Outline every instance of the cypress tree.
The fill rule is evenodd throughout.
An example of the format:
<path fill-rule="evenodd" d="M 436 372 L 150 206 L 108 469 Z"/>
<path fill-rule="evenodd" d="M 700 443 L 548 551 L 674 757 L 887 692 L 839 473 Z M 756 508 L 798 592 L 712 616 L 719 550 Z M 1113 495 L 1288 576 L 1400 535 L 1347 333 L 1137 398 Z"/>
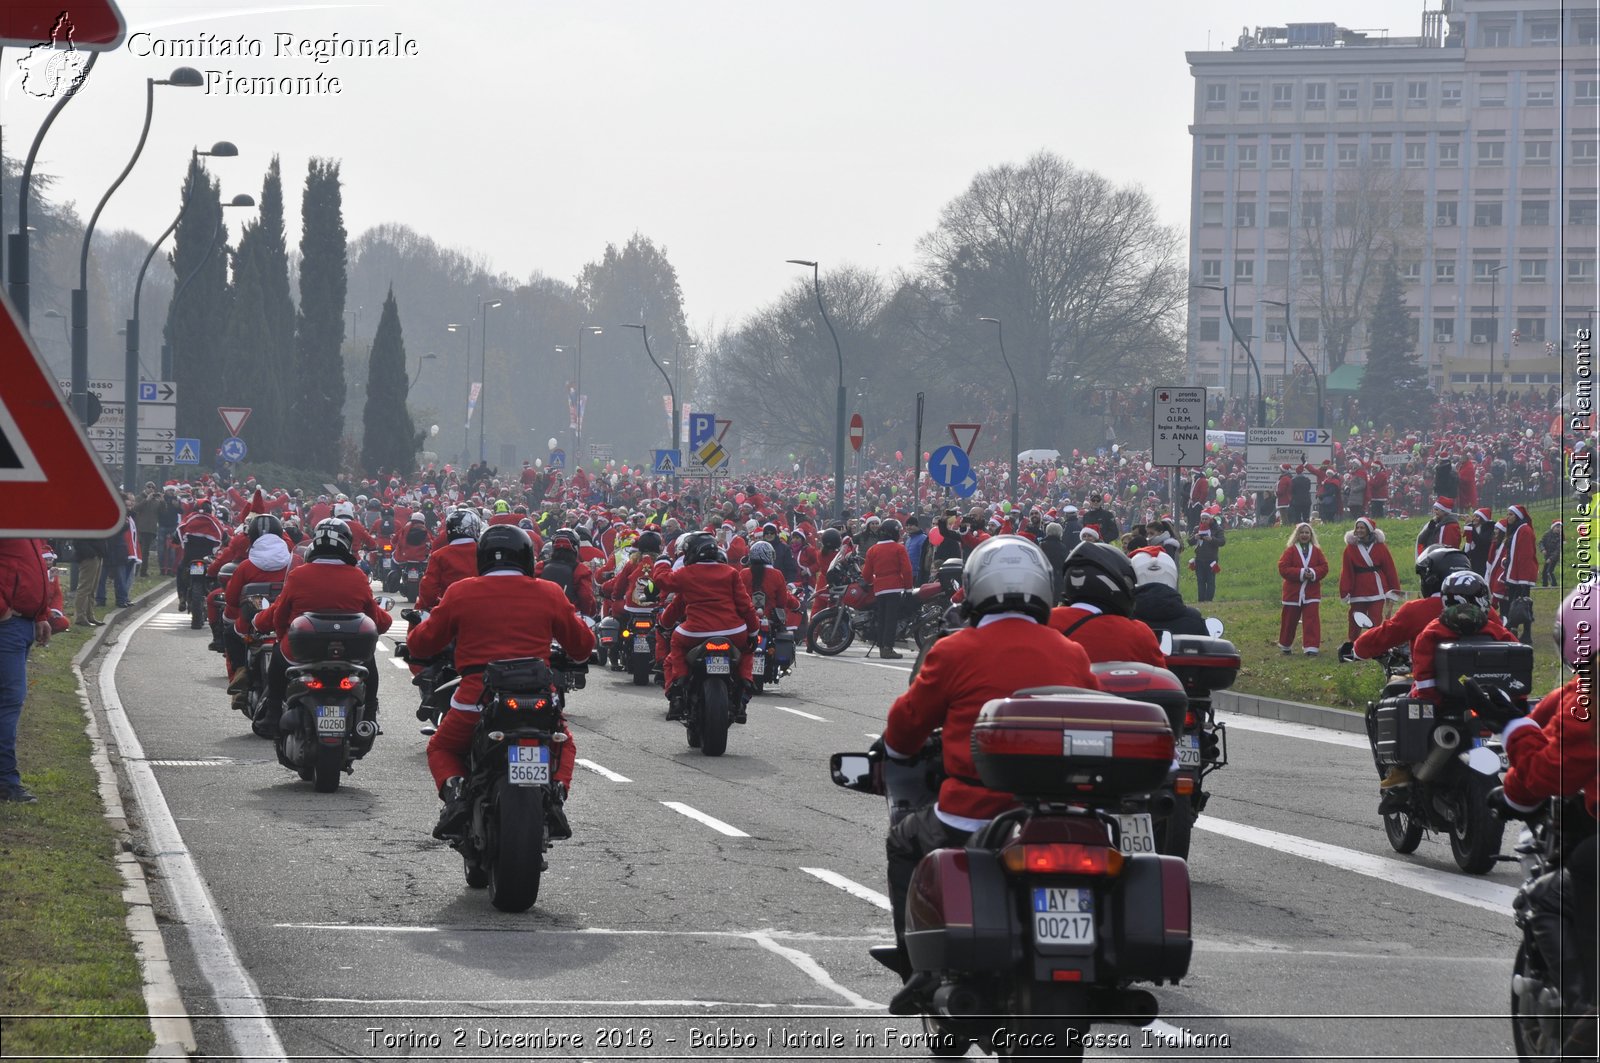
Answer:
<path fill-rule="evenodd" d="M 344 309 L 347 285 L 347 234 L 343 223 L 338 163 L 314 157 L 309 163 L 302 208 L 303 229 L 301 241 L 300 302 L 297 319 L 295 377 L 297 400 L 293 409 L 297 464 L 306 469 L 337 470 L 340 462 L 345 384 L 342 350 L 344 339 Z"/>
<path fill-rule="evenodd" d="M 1383 267 L 1379 290 L 1370 322 L 1368 361 L 1358 394 L 1364 416 L 1375 426 L 1392 425 L 1402 427 L 1425 421 L 1429 399 L 1426 373 L 1418 361 L 1398 271 L 1392 259 Z"/>
<path fill-rule="evenodd" d="M 168 257 L 174 271 L 175 286 L 164 329 L 164 341 L 171 348 L 172 378 L 177 384 L 177 435 L 201 439 L 203 463 L 208 461 L 225 436 L 217 413 L 224 368 L 219 358 L 227 325 L 227 255 L 219 230 L 221 219 L 220 186 L 197 160 L 193 160 L 183 187 L 187 205 L 175 235 L 174 250 Z"/>
<path fill-rule="evenodd" d="M 292 404 L 295 398 L 295 306 L 291 298 L 282 182 L 279 158 L 274 156 L 265 177 L 259 209 L 257 254 L 262 300 L 263 329 L 260 349 L 263 360 L 263 384 L 274 391 L 280 415 L 270 442 L 271 450 L 283 460 L 293 459 L 291 441 L 296 430 Z"/>
<path fill-rule="evenodd" d="M 406 405 L 409 387 L 404 344 L 397 306 L 391 285 L 384 303 L 370 353 L 363 424 L 362 464 L 368 475 L 376 475 L 379 469 L 411 471 L 414 464 L 413 458 L 421 443 Z"/>
<path fill-rule="evenodd" d="M 259 222 L 246 223 L 233 259 L 234 272 L 227 327 L 222 350 L 226 369 L 218 383 L 219 404 L 252 407 L 247 432 L 251 459 L 259 461 L 278 461 L 283 404 L 266 362 L 262 238 Z"/>

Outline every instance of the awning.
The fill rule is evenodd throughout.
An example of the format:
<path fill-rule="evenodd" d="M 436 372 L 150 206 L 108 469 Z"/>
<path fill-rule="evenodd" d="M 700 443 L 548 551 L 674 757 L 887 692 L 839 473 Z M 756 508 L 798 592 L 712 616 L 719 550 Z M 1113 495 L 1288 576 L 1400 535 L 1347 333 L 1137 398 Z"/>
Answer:
<path fill-rule="evenodd" d="M 1333 372 L 1327 377 L 1325 386 L 1327 391 L 1333 391 L 1354 392 L 1358 390 L 1364 375 L 1366 366 L 1347 363 Z"/>

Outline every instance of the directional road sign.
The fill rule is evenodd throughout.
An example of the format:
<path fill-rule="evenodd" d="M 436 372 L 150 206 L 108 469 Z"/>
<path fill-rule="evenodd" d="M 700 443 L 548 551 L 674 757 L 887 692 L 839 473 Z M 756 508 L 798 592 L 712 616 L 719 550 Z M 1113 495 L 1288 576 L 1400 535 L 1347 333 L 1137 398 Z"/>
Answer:
<path fill-rule="evenodd" d="M 1274 490 L 1282 471 L 1281 466 L 1318 465 L 1333 458 L 1332 433 L 1326 428 L 1249 428 L 1247 432 L 1246 491 Z"/>
<path fill-rule="evenodd" d="M 112 426 L 97 424 L 87 429 L 88 437 L 93 440 L 122 440 L 126 435 L 126 428 L 120 425 Z M 138 439 L 142 442 L 172 442 L 176 437 L 176 429 L 151 428 L 141 424 L 138 430 Z"/>
<path fill-rule="evenodd" d="M 978 485 L 976 477 L 970 471 L 964 479 L 952 487 L 952 492 L 959 497 L 966 498 L 971 497 L 975 492 Z"/>
<path fill-rule="evenodd" d="M 240 407 L 218 407 L 219 414 L 231 437 L 237 437 L 248 418 L 252 412 L 252 408 Z"/>
<path fill-rule="evenodd" d="M 674 449 L 656 449 L 652 464 L 652 473 L 656 475 L 674 476 L 682 461 L 681 451 Z"/>
<path fill-rule="evenodd" d="M 1153 390 L 1152 422 L 1153 430 L 1153 465 L 1162 467 L 1197 466 L 1204 464 L 1205 454 L 1206 388 L 1202 387 L 1158 387 Z"/>
<path fill-rule="evenodd" d="M 122 379 L 110 379 L 94 378 L 86 381 L 86 389 L 87 393 L 99 396 L 103 401 L 114 400 L 121 401 L 124 385 Z M 57 378 L 57 383 L 64 394 L 70 394 L 71 386 L 71 380 Z"/>
<path fill-rule="evenodd" d="M 176 428 L 176 406 L 169 404 L 141 404 L 139 411 L 139 427 L 141 431 L 150 428 L 171 430 Z M 101 406 L 101 415 L 95 423 L 95 428 L 124 428 L 126 421 L 124 404 L 120 401 L 102 401 Z"/>
<path fill-rule="evenodd" d="M 971 473 L 971 466 L 965 450 L 957 446 L 945 445 L 932 452 L 929 461 L 929 473 L 934 482 L 942 487 L 953 488 L 967 480 Z"/>
<path fill-rule="evenodd" d="M 140 381 L 139 386 L 139 403 L 144 404 L 175 404 L 177 391 L 176 385 L 168 381 Z"/>
<path fill-rule="evenodd" d="M 855 451 L 860 451 L 864 437 L 864 423 L 861 413 L 853 413 L 850 419 L 848 433 L 850 444 Z"/>
<path fill-rule="evenodd" d="M 173 444 L 174 464 L 198 465 L 200 460 L 201 444 L 198 438 L 177 438 Z"/>
<path fill-rule="evenodd" d="M 566 454 L 564 450 L 560 448 L 550 451 L 546 464 L 550 470 L 561 471 L 565 469 L 566 459 Z"/>
<path fill-rule="evenodd" d="M 228 462 L 235 463 L 242 461 L 248 452 L 245 442 L 237 436 L 232 436 L 224 440 L 220 448 L 223 459 Z"/>
<path fill-rule="evenodd" d="M 691 449 L 698 451 L 702 445 L 713 437 L 716 433 L 716 417 L 714 413 L 696 411 L 689 415 L 688 444 Z"/>
<path fill-rule="evenodd" d="M 136 449 L 136 457 L 139 464 L 148 465 L 167 465 L 174 464 L 173 444 L 155 442 L 145 443 L 141 442 Z M 119 468 L 124 459 L 125 449 L 123 441 L 117 440 L 92 440 L 96 453 L 100 460 Z"/>

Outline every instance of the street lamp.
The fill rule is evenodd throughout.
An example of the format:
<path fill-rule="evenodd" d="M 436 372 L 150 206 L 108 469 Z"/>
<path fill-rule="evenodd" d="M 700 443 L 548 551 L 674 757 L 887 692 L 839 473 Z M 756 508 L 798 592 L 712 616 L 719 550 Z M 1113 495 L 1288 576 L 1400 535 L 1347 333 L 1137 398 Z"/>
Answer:
<path fill-rule="evenodd" d="M 47 308 L 43 316 L 48 319 L 58 319 L 62 322 L 64 341 L 70 357 L 72 345 L 68 323 L 70 318 L 55 308 Z"/>
<path fill-rule="evenodd" d="M 1256 419 L 1257 427 L 1265 427 L 1265 401 L 1260 369 L 1247 341 L 1239 332 L 1232 317 L 1228 299 L 1228 286 L 1222 285 L 1194 284 L 1192 288 L 1218 291 L 1223 295 L 1223 310 L 1233 337 L 1243 348 L 1255 376 L 1257 392 L 1257 406 Z M 1247 402 L 1249 381 L 1248 376 L 1246 380 Z"/>
<path fill-rule="evenodd" d="M 199 71 L 187 66 L 175 68 L 166 80 L 147 78 L 146 109 L 140 135 L 135 148 L 125 167 L 107 190 L 95 208 L 88 222 L 81 245 L 79 286 L 71 293 L 71 405 L 80 422 L 87 422 L 88 341 L 87 336 L 87 266 L 90 243 L 100 216 L 106 204 L 134 167 L 146 142 L 153 112 L 154 87 L 158 84 L 179 87 L 200 87 L 205 83 Z M 124 396 L 125 408 L 137 401 L 137 365 L 125 381 Z M 135 450 L 134 441 L 125 425 L 125 438 L 129 452 Z M 132 483 L 125 485 L 129 490 L 133 490 Z"/>
<path fill-rule="evenodd" d="M 481 379 L 484 386 L 483 400 L 484 410 L 480 417 L 480 463 L 486 463 L 486 429 L 488 398 L 486 387 L 486 315 L 488 309 L 497 308 L 503 304 L 500 300 L 487 300 L 479 298 L 480 326 L 480 357 Z"/>
<path fill-rule="evenodd" d="M 464 352 L 464 373 L 468 377 L 469 389 L 469 398 L 468 415 L 464 425 L 463 448 L 461 455 L 462 464 L 466 465 L 468 460 L 470 441 L 470 419 L 472 411 L 472 403 L 470 373 L 470 347 L 471 331 L 470 322 L 466 324 L 451 323 L 447 325 L 447 332 L 463 332 L 465 337 Z"/>
<path fill-rule="evenodd" d="M 640 330 L 648 356 L 663 378 L 668 387 L 671 401 L 671 434 L 668 450 L 677 449 L 679 445 L 679 423 L 676 391 L 672 381 L 661 364 L 655 358 L 648 342 L 647 325 L 642 324 L 625 324 L 621 326 Z"/>
<path fill-rule="evenodd" d="M 422 363 L 426 361 L 437 360 L 437 354 L 430 352 L 420 355 L 418 359 L 416 373 L 412 376 L 408 385 L 408 395 L 420 379 L 422 368 Z"/>
<path fill-rule="evenodd" d="M 1499 275 L 1507 267 L 1504 263 L 1489 270 L 1491 278 L 1491 298 L 1493 330 L 1490 340 L 1490 352 L 1487 376 L 1489 387 L 1489 424 L 1492 430 L 1496 422 L 1494 393 L 1496 372 L 1495 366 L 1500 328 L 1497 288 Z"/>
<path fill-rule="evenodd" d="M 1021 501 L 1018 471 L 1020 406 L 1020 394 L 1016 378 L 1005 351 L 1003 340 L 1003 325 L 1000 319 L 993 317 L 980 317 L 980 322 L 996 324 L 998 342 L 1003 361 L 1013 384 L 1013 414 L 1011 428 L 1010 492 L 1014 509 L 1021 506 Z"/>
<path fill-rule="evenodd" d="M 1302 349 L 1294 332 L 1290 320 L 1290 308 L 1288 302 L 1271 300 L 1260 300 L 1261 303 L 1282 308 L 1284 312 L 1286 336 L 1285 347 L 1285 381 L 1288 376 L 1288 360 L 1287 351 L 1288 343 L 1292 341 L 1295 350 L 1306 363 L 1311 373 L 1317 392 L 1317 425 L 1319 429 L 1325 427 L 1324 418 L 1324 385 L 1315 365 Z"/>
<path fill-rule="evenodd" d="M 838 362 L 838 385 L 836 399 L 836 417 L 834 455 L 835 461 L 834 514 L 836 519 L 844 519 L 844 456 L 846 396 L 842 353 L 836 333 L 827 316 L 821 295 L 819 267 L 817 261 L 799 260 L 785 260 L 790 263 L 813 269 L 814 292 L 820 314 L 832 337 Z"/>

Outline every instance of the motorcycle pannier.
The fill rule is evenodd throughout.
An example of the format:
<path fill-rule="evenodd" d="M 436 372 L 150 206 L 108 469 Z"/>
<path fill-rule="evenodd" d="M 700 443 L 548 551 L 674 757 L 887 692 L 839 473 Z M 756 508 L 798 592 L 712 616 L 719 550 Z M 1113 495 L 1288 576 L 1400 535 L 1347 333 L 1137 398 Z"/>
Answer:
<path fill-rule="evenodd" d="M 1165 711 L 1157 705 L 1074 688 L 1046 688 L 988 702 L 981 710 L 972 730 L 971 750 L 983 786 L 1025 797 L 1104 802 L 1157 788 L 1165 781 L 1174 758 L 1175 739 Z"/>
<path fill-rule="evenodd" d="M 1158 705 L 1166 712 L 1169 725 L 1175 736 L 1182 733 L 1188 706 L 1188 699 L 1181 682 L 1172 671 L 1140 662 L 1106 662 L 1092 665 L 1092 670 L 1102 691 L 1127 699 L 1147 702 Z"/>
<path fill-rule="evenodd" d="M 1182 680 L 1185 689 L 1191 697 L 1205 696 L 1212 691 L 1230 688 L 1237 677 L 1241 660 L 1240 653 L 1231 641 L 1205 636 L 1174 634 L 1172 638 L 1172 649 L 1167 658 L 1167 667 Z"/>
<path fill-rule="evenodd" d="M 1498 687 L 1515 696 L 1524 697 L 1532 690 L 1533 648 L 1527 645 L 1486 640 L 1464 640 L 1443 643 L 1438 646 L 1434 654 L 1436 685 L 1442 698 L 1466 700 L 1469 696 L 1460 681 L 1465 678 L 1474 678 L 1487 690 Z"/>
<path fill-rule="evenodd" d="M 364 614 L 307 613 L 293 619 L 288 628 L 289 656 L 297 663 L 325 661 L 363 661 L 372 656 L 376 649 L 379 636 L 375 622 Z"/>
<path fill-rule="evenodd" d="M 777 663 L 781 666 L 792 666 L 795 659 L 795 638 L 792 632 L 786 631 L 772 636 L 772 654 Z"/>
<path fill-rule="evenodd" d="M 1014 965 L 1013 943 L 1021 940 L 1021 931 L 1011 908 L 1012 889 L 994 851 L 971 849 L 938 849 L 924 857 L 913 873 L 907 896 L 905 945 L 912 964 L 918 971 L 1005 972 Z"/>
<path fill-rule="evenodd" d="M 1375 711 L 1375 754 L 1379 762 L 1386 765 L 1409 764 L 1420 762 L 1427 757 L 1430 748 L 1429 737 L 1435 725 L 1435 705 L 1431 702 L 1409 698 L 1395 698 L 1381 701 Z"/>
<path fill-rule="evenodd" d="M 1122 910 L 1121 918 L 1113 922 L 1123 933 L 1114 950 L 1119 975 L 1177 984 L 1187 973 L 1192 953 L 1190 881 L 1185 861 L 1177 857 L 1146 854 L 1129 856 L 1123 868 L 1115 895 Z"/>

